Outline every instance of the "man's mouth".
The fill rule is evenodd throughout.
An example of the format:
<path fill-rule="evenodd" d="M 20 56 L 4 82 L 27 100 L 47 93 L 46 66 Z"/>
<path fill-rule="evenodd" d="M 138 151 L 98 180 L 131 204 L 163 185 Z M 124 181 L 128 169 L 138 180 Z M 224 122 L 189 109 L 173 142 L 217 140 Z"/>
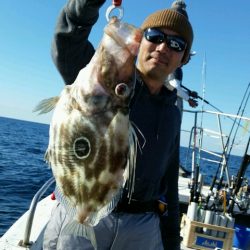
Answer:
<path fill-rule="evenodd" d="M 159 56 L 151 56 L 150 59 L 159 64 L 168 65 L 168 61 L 165 57 Z"/>
<path fill-rule="evenodd" d="M 155 61 L 157 63 L 167 65 L 168 63 L 168 59 L 166 55 L 161 53 L 153 52 L 149 54 L 149 59 L 151 59 Z"/>

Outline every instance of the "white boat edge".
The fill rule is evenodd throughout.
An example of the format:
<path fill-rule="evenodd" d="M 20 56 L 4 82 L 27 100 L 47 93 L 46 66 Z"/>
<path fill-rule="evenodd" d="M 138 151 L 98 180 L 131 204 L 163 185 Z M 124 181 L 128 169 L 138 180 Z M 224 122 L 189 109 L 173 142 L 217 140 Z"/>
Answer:
<path fill-rule="evenodd" d="M 22 249 L 22 250 L 26 249 L 35 250 L 42 249 L 43 236 L 43 232 L 48 221 L 50 219 L 53 208 L 57 205 L 57 201 L 51 199 L 50 195 L 40 201 L 37 205 L 34 217 L 33 224 L 30 236 L 30 242 L 32 242 L 31 246 L 23 247 L 25 246 L 20 246 L 20 242 L 24 239 L 24 234 L 29 213 L 29 211 L 25 212 L 6 232 L 0 239 L 0 250 L 11 250 Z"/>

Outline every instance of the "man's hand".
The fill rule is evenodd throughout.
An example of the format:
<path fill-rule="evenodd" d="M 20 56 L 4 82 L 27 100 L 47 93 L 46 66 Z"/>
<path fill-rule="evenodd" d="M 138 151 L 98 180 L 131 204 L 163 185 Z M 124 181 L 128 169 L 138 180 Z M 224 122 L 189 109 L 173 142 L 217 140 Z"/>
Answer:
<path fill-rule="evenodd" d="M 195 100 L 191 98 L 189 98 L 188 102 L 191 107 L 194 108 L 198 106 L 198 102 Z"/>
<path fill-rule="evenodd" d="M 198 93 L 194 91 L 190 91 L 189 95 L 194 98 L 196 98 L 194 99 L 198 98 Z"/>

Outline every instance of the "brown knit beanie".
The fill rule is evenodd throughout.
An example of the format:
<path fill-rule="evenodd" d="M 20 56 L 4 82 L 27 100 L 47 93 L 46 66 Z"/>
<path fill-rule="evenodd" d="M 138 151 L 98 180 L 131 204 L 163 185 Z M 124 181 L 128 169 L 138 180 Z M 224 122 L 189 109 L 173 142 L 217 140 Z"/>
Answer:
<path fill-rule="evenodd" d="M 193 32 L 192 27 L 188 19 L 188 16 L 185 9 L 186 5 L 183 1 L 179 1 L 177 0 L 172 4 L 171 9 L 166 9 L 154 12 L 154 13 L 150 15 L 146 18 L 141 26 L 142 29 L 145 30 L 148 28 L 157 28 L 164 27 L 174 31 L 178 33 L 187 43 L 187 48 L 186 48 L 182 62 L 185 64 L 189 61 L 190 53 L 191 48 L 193 40 Z"/>

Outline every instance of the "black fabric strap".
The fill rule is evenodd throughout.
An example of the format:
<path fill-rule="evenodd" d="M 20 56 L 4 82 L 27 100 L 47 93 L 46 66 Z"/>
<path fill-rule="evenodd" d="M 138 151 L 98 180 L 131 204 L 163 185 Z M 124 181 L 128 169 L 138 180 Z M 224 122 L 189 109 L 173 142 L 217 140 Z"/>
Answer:
<path fill-rule="evenodd" d="M 123 200 L 119 202 L 117 206 L 114 210 L 113 212 L 115 212 L 136 213 L 154 212 L 158 212 L 158 202 L 156 201 L 150 201 L 144 202 L 132 200 L 129 203 L 128 200 Z"/>

